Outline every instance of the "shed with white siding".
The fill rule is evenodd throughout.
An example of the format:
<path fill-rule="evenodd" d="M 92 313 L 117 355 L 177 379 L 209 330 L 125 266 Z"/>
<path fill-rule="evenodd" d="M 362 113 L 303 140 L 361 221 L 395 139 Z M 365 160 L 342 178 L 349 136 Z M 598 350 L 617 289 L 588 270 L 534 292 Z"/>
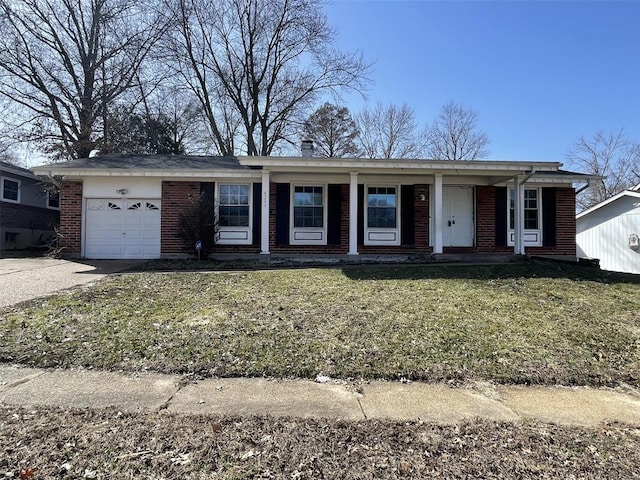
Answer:
<path fill-rule="evenodd" d="M 577 254 L 579 258 L 599 258 L 601 268 L 606 270 L 640 274 L 640 190 L 636 189 L 624 191 L 582 212 L 576 216 L 576 232 Z"/>

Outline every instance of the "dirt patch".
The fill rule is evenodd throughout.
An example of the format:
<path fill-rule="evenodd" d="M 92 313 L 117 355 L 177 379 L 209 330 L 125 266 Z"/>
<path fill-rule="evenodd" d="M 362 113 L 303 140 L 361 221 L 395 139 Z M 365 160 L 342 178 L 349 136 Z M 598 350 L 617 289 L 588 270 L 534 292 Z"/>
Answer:
<path fill-rule="evenodd" d="M 7 478 L 123 478 L 238 479 L 243 478 L 344 479 L 417 478 L 637 478 L 640 461 L 640 427 L 614 424 L 593 428 L 571 428 L 539 423 L 499 423 L 480 421 L 448 426 L 411 422 L 307 420 L 263 417 L 240 418 L 236 417 L 122 413 L 115 410 L 92 410 L 28 409 L 0 406 L 0 476 Z"/>

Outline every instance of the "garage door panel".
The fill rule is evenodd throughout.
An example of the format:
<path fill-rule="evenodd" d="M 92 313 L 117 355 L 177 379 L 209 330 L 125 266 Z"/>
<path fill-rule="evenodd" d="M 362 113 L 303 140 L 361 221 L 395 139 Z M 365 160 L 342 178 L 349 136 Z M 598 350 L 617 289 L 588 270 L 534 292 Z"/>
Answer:
<path fill-rule="evenodd" d="M 136 200 L 88 199 L 87 203 L 85 225 L 86 229 L 85 240 L 85 257 L 90 258 L 103 258 L 107 259 L 130 258 L 160 258 L 160 229 L 161 221 L 160 210 L 161 202 L 157 200 Z"/>

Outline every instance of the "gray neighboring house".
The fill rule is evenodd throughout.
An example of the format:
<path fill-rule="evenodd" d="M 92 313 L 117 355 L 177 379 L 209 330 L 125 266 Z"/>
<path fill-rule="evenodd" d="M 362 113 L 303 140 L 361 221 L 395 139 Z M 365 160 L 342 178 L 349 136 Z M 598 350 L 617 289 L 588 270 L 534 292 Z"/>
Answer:
<path fill-rule="evenodd" d="M 40 246 L 55 234 L 54 229 L 59 223 L 60 212 L 59 207 L 59 195 L 57 191 L 51 192 L 46 188 L 41 178 L 33 174 L 30 170 L 0 161 L 0 251 L 21 250 Z"/>

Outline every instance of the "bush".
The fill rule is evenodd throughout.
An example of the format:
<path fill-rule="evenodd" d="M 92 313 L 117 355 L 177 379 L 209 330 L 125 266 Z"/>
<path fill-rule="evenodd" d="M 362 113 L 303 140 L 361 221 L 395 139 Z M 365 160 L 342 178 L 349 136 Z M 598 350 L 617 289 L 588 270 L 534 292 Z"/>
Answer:
<path fill-rule="evenodd" d="M 197 257 L 196 242 L 200 241 L 201 245 L 200 258 L 206 259 L 213 253 L 218 231 L 218 224 L 215 212 L 215 206 L 212 200 L 204 193 L 196 197 L 190 197 L 188 206 L 181 215 L 180 222 L 180 236 L 184 242 L 186 252 L 192 253 Z"/>

